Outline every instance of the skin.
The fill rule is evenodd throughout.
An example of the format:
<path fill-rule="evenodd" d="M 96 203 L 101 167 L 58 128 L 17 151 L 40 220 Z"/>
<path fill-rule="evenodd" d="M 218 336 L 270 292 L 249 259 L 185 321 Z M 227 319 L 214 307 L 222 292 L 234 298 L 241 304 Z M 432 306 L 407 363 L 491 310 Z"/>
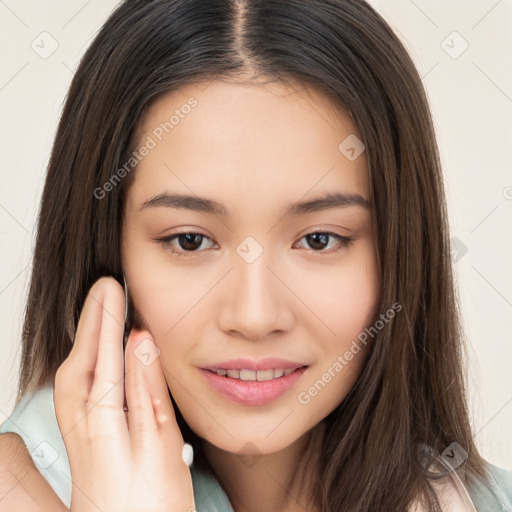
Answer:
<path fill-rule="evenodd" d="M 34 512 L 67 512 L 68 508 L 64 505 L 52 488 L 37 468 L 21 436 L 14 433 L 0 434 L 0 510 L 8 512 L 19 510 Z"/>
<path fill-rule="evenodd" d="M 189 85 L 160 97 L 149 109 L 138 130 L 141 143 L 192 96 L 199 102 L 139 163 L 127 192 L 122 240 L 123 269 L 134 307 L 160 350 L 160 360 L 167 384 L 186 422 L 204 441 L 204 451 L 236 511 L 303 510 L 306 498 L 299 493 L 303 459 L 314 428 L 343 401 L 362 370 L 371 341 L 306 405 L 298 400 L 351 345 L 359 333 L 372 324 L 377 311 L 381 285 L 372 235 L 371 210 L 358 206 L 339 207 L 293 216 L 282 216 L 289 203 L 319 198 L 328 192 L 359 194 L 369 201 L 369 178 L 364 152 L 352 162 L 337 147 L 351 133 L 362 139 L 349 114 L 332 106 L 321 94 L 307 88 L 293 89 L 277 84 L 238 84 L 216 80 L 207 86 Z M 278 399 L 261 407 L 236 403 L 211 390 L 198 368 L 240 356 L 257 359 L 273 355 L 309 365 L 299 382 Z M 144 202 L 163 192 L 195 195 L 221 202 L 233 215 L 229 217 L 166 206 L 140 207 Z M 245 237 L 254 239 L 250 252 L 260 247 L 263 253 L 249 263 L 236 252 Z M 334 236 L 321 241 L 306 239 L 306 235 L 328 230 L 353 240 L 345 247 Z M 177 237 L 164 245 L 154 239 L 181 233 L 199 233 L 205 236 L 193 244 Z M 247 462 L 249 455 L 258 455 L 254 465 Z"/>
<path fill-rule="evenodd" d="M 124 314 L 124 293 L 122 288 L 112 277 L 101 277 L 90 289 L 85 301 L 70 354 L 57 370 L 55 377 L 54 400 L 57 420 L 68 454 L 72 481 L 71 508 L 74 512 L 94 512 L 101 510 L 112 512 L 161 512 L 165 510 L 191 510 L 195 507 L 190 470 L 181 457 L 183 439 L 175 419 L 165 379 L 158 358 L 150 364 L 144 364 L 146 358 L 137 355 L 142 352 L 149 355 L 157 353 L 157 348 L 146 333 L 132 329 L 123 355 L 122 338 Z M 122 412 L 125 394 L 128 412 Z"/>

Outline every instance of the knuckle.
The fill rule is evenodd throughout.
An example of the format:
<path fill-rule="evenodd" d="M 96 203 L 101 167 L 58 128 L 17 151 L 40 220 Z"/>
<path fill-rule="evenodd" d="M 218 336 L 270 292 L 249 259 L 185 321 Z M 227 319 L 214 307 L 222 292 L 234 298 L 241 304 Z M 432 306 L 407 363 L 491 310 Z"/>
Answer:
<path fill-rule="evenodd" d="M 112 418 L 124 412 L 115 401 L 108 397 L 103 396 L 103 397 L 97 399 L 91 395 L 85 404 L 85 408 L 89 417 L 93 421 L 97 421 L 104 426 L 107 421 L 112 421 Z"/>
<path fill-rule="evenodd" d="M 92 404 L 108 405 L 109 404 L 117 404 L 119 394 L 123 385 L 123 380 L 117 380 L 109 376 L 104 376 L 102 377 L 96 377 L 96 378 L 90 392 L 88 399 Z"/>
<path fill-rule="evenodd" d="M 85 393 L 79 391 L 74 383 L 76 379 L 76 369 L 75 371 L 69 366 L 61 365 L 57 370 L 54 377 L 54 398 L 72 397 L 83 402 L 87 397 Z"/>
<path fill-rule="evenodd" d="M 62 374 L 66 373 L 69 365 L 69 363 L 68 359 L 65 359 L 60 365 L 57 369 L 55 373 L 55 379 L 57 379 L 60 375 L 60 378 L 62 378 Z"/>
<path fill-rule="evenodd" d="M 65 360 L 58 368 L 55 373 L 54 378 L 54 387 L 55 393 L 60 393 L 65 390 L 69 382 L 70 382 L 69 377 L 69 370 L 68 365 Z"/>
<path fill-rule="evenodd" d="M 95 443 L 107 439 L 119 441 L 119 433 L 117 430 L 117 424 L 116 417 L 124 416 L 124 412 L 111 404 L 103 404 L 101 402 L 93 405 L 86 414 L 87 420 L 87 440 L 92 447 Z"/>
<path fill-rule="evenodd" d="M 93 411 L 98 414 L 109 414 L 118 411 L 118 407 L 112 403 L 108 401 L 104 400 L 95 401 L 91 400 L 92 401 L 88 401 L 86 405 L 88 410 L 92 412 Z"/>

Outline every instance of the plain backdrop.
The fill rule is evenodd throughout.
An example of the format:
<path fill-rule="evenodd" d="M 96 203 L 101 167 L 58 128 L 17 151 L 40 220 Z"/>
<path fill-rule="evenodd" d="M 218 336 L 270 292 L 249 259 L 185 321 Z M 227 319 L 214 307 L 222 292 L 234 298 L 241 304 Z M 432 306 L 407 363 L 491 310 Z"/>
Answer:
<path fill-rule="evenodd" d="M 371 2 L 392 27 L 407 47 L 422 77 L 433 112 L 444 171 L 450 218 L 453 254 L 469 348 L 469 401 L 477 444 L 486 460 L 512 471 L 512 276 L 509 265 L 512 260 L 512 157 L 510 149 L 512 138 L 512 76 L 510 62 L 512 51 L 512 0 L 381 0 Z M 0 361 L 0 424 L 12 412 L 17 384 L 23 311 L 30 274 L 35 225 L 46 167 L 62 105 L 74 71 L 82 54 L 117 3 L 111 0 L 0 0 L 0 33 L 2 52 L 0 71 L 1 140 L 0 221 L 0 319 L 2 327 Z"/>

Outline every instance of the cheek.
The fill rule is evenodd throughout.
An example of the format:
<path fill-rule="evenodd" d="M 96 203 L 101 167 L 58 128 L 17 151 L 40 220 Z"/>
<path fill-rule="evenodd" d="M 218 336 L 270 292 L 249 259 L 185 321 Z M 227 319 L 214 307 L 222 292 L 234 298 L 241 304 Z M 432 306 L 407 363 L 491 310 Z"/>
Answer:
<path fill-rule="evenodd" d="M 144 282 L 144 288 L 133 298 L 138 310 L 144 317 L 150 327 L 150 331 L 163 356 L 170 351 L 183 357 L 182 348 L 193 346 L 193 339 L 200 339 L 201 320 L 196 316 L 201 309 L 198 303 L 197 290 L 193 294 L 188 286 L 182 293 L 179 288 L 175 288 L 175 281 L 170 280 L 173 286 L 166 286 L 160 279 L 157 283 Z"/>
<path fill-rule="evenodd" d="M 169 386 L 173 386 L 168 377 L 181 374 L 192 359 L 191 355 L 204 337 L 204 327 L 208 314 L 209 301 L 205 297 L 211 285 L 208 279 L 203 285 L 197 285 L 192 276 L 169 265 L 162 268 L 153 266 L 140 267 L 137 274 L 137 278 L 131 288 L 132 299 L 139 313 L 143 316 L 149 327 L 150 332 L 157 346 L 160 350 L 160 360 L 167 374 Z"/>
<path fill-rule="evenodd" d="M 373 339 L 365 334 L 365 329 L 372 324 L 377 312 L 379 294 L 378 281 L 362 281 L 355 276 L 340 280 L 340 289 L 336 291 L 337 301 L 331 298 L 325 318 L 330 330 L 323 330 L 326 334 L 320 337 L 316 334 L 317 363 L 311 370 L 297 394 L 297 400 L 308 413 L 319 419 L 324 418 L 341 403 L 353 387 L 362 371 Z"/>
<path fill-rule="evenodd" d="M 346 334 L 350 334 L 351 338 L 355 336 L 371 323 L 375 317 L 377 310 L 380 297 L 380 287 L 377 274 L 372 270 L 368 272 L 369 268 L 362 259 L 357 268 L 353 273 L 343 277 L 338 288 L 338 294 L 339 300 L 332 303 L 331 308 L 331 314 L 337 330 L 342 337 L 346 339 Z"/>
<path fill-rule="evenodd" d="M 311 278 L 299 280 L 301 296 L 307 298 L 307 303 L 317 320 L 317 329 L 319 318 L 322 324 L 319 332 L 323 333 L 324 339 L 329 340 L 329 345 L 338 348 L 345 343 L 350 343 L 353 338 L 373 321 L 377 312 L 380 296 L 380 280 L 371 242 L 366 242 L 349 254 L 337 265 L 318 267 Z M 308 275 L 304 270 L 303 275 Z"/>
<path fill-rule="evenodd" d="M 347 259 L 345 268 L 331 277 L 331 281 L 325 285 L 329 291 L 329 296 L 322 306 L 326 325 L 331 329 L 319 341 L 321 354 L 318 367 L 310 376 L 298 402 L 310 405 L 326 414 L 333 410 L 343 399 L 352 388 L 363 368 L 367 353 L 371 345 L 372 338 L 365 335 L 365 329 L 372 325 L 377 315 L 380 298 L 381 282 L 374 253 L 371 249 L 372 245 L 368 243 L 364 250 L 354 254 L 352 259 Z"/>
<path fill-rule="evenodd" d="M 129 284 L 129 290 L 133 303 L 148 323 L 151 333 L 158 345 L 162 345 L 193 317 L 195 313 L 194 308 L 206 291 L 209 281 L 208 276 L 203 273 L 186 271 L 174 262 L 166 252 L 158 247 L 139 242 L 131 244 L 123 263 L 125 275 Z"/>

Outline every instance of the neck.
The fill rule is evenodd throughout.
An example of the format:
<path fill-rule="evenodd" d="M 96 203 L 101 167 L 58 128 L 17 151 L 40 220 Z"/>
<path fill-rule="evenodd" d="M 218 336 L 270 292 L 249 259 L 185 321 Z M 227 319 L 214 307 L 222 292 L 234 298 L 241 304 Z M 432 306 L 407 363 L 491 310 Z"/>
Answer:
<path fill-rule="evenodd" d="M 201 442 L 204 453 L 218 480 L 222 486 L 236 512 L 265 512 L 269 510 L 277 510 L 288 512 L 311 510 L 308 505 L 309 494 L 314 478 L 317 473 L 318 457 L 323 427 L 322 423 L 280 451 L 266 454 L 250 455 L 242 455 L 222 450 L 205 440 Z"/>

